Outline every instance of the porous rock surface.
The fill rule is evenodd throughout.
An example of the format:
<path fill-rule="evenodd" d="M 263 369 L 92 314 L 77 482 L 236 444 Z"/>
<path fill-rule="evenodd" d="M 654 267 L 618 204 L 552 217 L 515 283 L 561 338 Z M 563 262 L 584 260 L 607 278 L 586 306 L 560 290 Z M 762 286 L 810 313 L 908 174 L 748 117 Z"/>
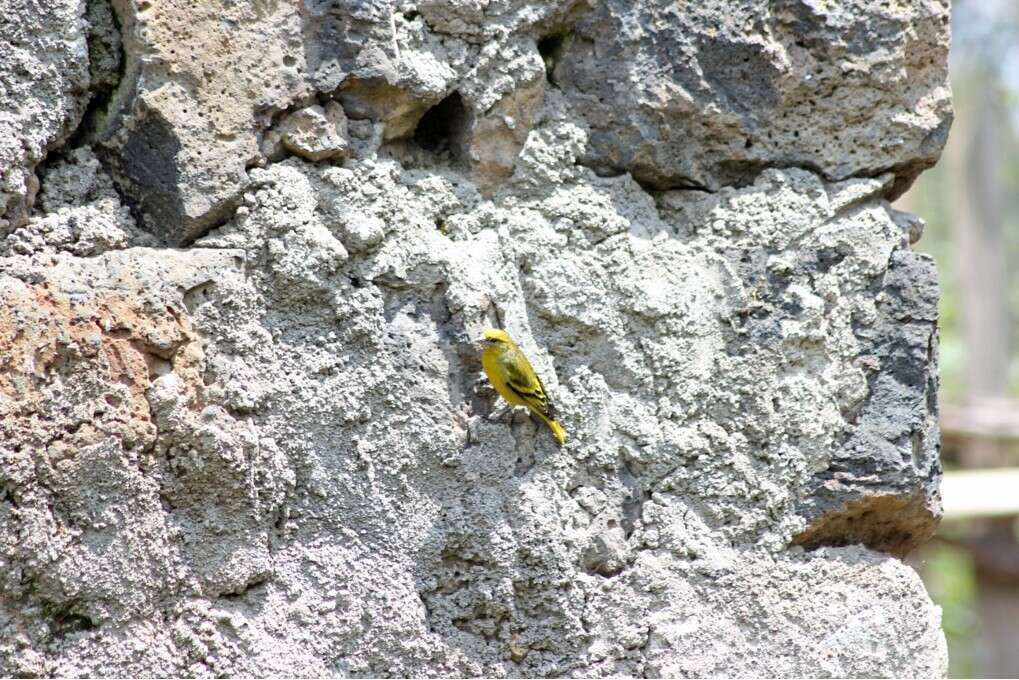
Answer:
<path fill-rule="evenodd" d="M 41 176 L 40 191 L 13 190 L 0 258 L 0 675 L 658 676 L 939 676 L 947 670 L 940 616 L 914 573 L 897 559 L 930 536 L 940 515 L 936 389 L 937 285 L 932 261 L 910 250 L 923 225 L 887 205 L 939 152 L 950 118 L 946 81 L 947 4 L 934 1 L 727 3 L 457 1 L 253 3 L 115 2 L 65 8 L 89 40 L 87 86 L 53 109 L 50 127 L 1 120 L 44 151 L 2 156 L 4 177 Z M 543 426 L 517 410 L 498 416 L 498 399 L 481 374 L 476 339 L 488 325 L 505 326 L 527 352 L 557 405 L 569 439 L 560 449 Z M 0 72 L 20 85 L 0 92 L 5 109 L 43 110 L 53 96 L 0 53 Z M 18 34 L 70 51 L 74 34 L 54 44 L 49 13 L 16 1 Z M 77 63 L 60 78 L 84 78 Z"/>
<path fill-rule="evenodd" d="M 39 186 L 34 170 L 50 149 L 59 145 L 77 127 L 85 108 L 87 90 L 90 84 L 86 25 L 84 18 L 85 4 L 83 0 L 4 0 L 0 5 L 0 179 L 0 234 L 25 221 Z"/>

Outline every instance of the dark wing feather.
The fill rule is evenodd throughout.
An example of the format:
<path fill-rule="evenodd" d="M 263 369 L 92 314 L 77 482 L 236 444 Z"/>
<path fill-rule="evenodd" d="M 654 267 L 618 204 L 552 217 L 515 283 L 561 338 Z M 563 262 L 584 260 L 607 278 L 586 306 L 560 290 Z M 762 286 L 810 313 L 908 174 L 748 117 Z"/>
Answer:
<path fill-rule="evenodd" d="M 512 391 L 523 399 L 537 405 L 542 414 L 549 418 L 555 419 L 555 409 L 547 395 L 539 377 L 534 373 L 534 384 L 511 362 L 506 365 L 507 379 L 507 385 Z"/>

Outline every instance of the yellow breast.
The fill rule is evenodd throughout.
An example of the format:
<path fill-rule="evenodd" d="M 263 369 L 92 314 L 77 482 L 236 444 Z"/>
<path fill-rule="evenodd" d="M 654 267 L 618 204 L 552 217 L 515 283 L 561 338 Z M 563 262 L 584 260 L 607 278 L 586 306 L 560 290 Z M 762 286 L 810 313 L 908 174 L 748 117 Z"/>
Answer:
<path fill-rule="evenodd" d="M 507 382 L 506 370 L 502 367 L 500 359 L 502 354 L 497 348 L 488 348 L 483 351 L 481 356 L 482 366 L 490 382 L 500 396 L 508 402 L 515 405 L 522 406 L 528 405 L 508 387 Z"/>

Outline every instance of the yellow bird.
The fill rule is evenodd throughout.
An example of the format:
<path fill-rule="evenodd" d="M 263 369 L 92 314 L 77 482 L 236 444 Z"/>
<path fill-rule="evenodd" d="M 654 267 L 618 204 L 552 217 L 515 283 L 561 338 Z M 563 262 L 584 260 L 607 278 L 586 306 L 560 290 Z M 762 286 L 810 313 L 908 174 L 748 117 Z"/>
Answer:
<path fill-rule="evenodd" d="M 498 329 L 488 329 L 484 331 L 483 350 L 481 354 L 482 366 L 493 387 L 509 404 L 525 406 L 542 419 L 550 429 L 557 442 L 561 445 L 565 442 L 565 430 L 556 419 L 554 407 L 537 375 L 525 355 L 514 342 L 506 331 Z"/>

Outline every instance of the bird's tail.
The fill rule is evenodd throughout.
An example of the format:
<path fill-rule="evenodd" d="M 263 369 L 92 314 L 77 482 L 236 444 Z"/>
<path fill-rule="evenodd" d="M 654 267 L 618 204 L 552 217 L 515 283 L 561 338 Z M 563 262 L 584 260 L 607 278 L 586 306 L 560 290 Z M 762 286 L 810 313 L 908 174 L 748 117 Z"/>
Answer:
<path fill-rule="evenodd" d="M 564 444 L 566 437 L 566 432 L 560 423 L 556 420 L 545 417 L 544 419 L 551 431 L 554 437 L 560 446 Z"/>

